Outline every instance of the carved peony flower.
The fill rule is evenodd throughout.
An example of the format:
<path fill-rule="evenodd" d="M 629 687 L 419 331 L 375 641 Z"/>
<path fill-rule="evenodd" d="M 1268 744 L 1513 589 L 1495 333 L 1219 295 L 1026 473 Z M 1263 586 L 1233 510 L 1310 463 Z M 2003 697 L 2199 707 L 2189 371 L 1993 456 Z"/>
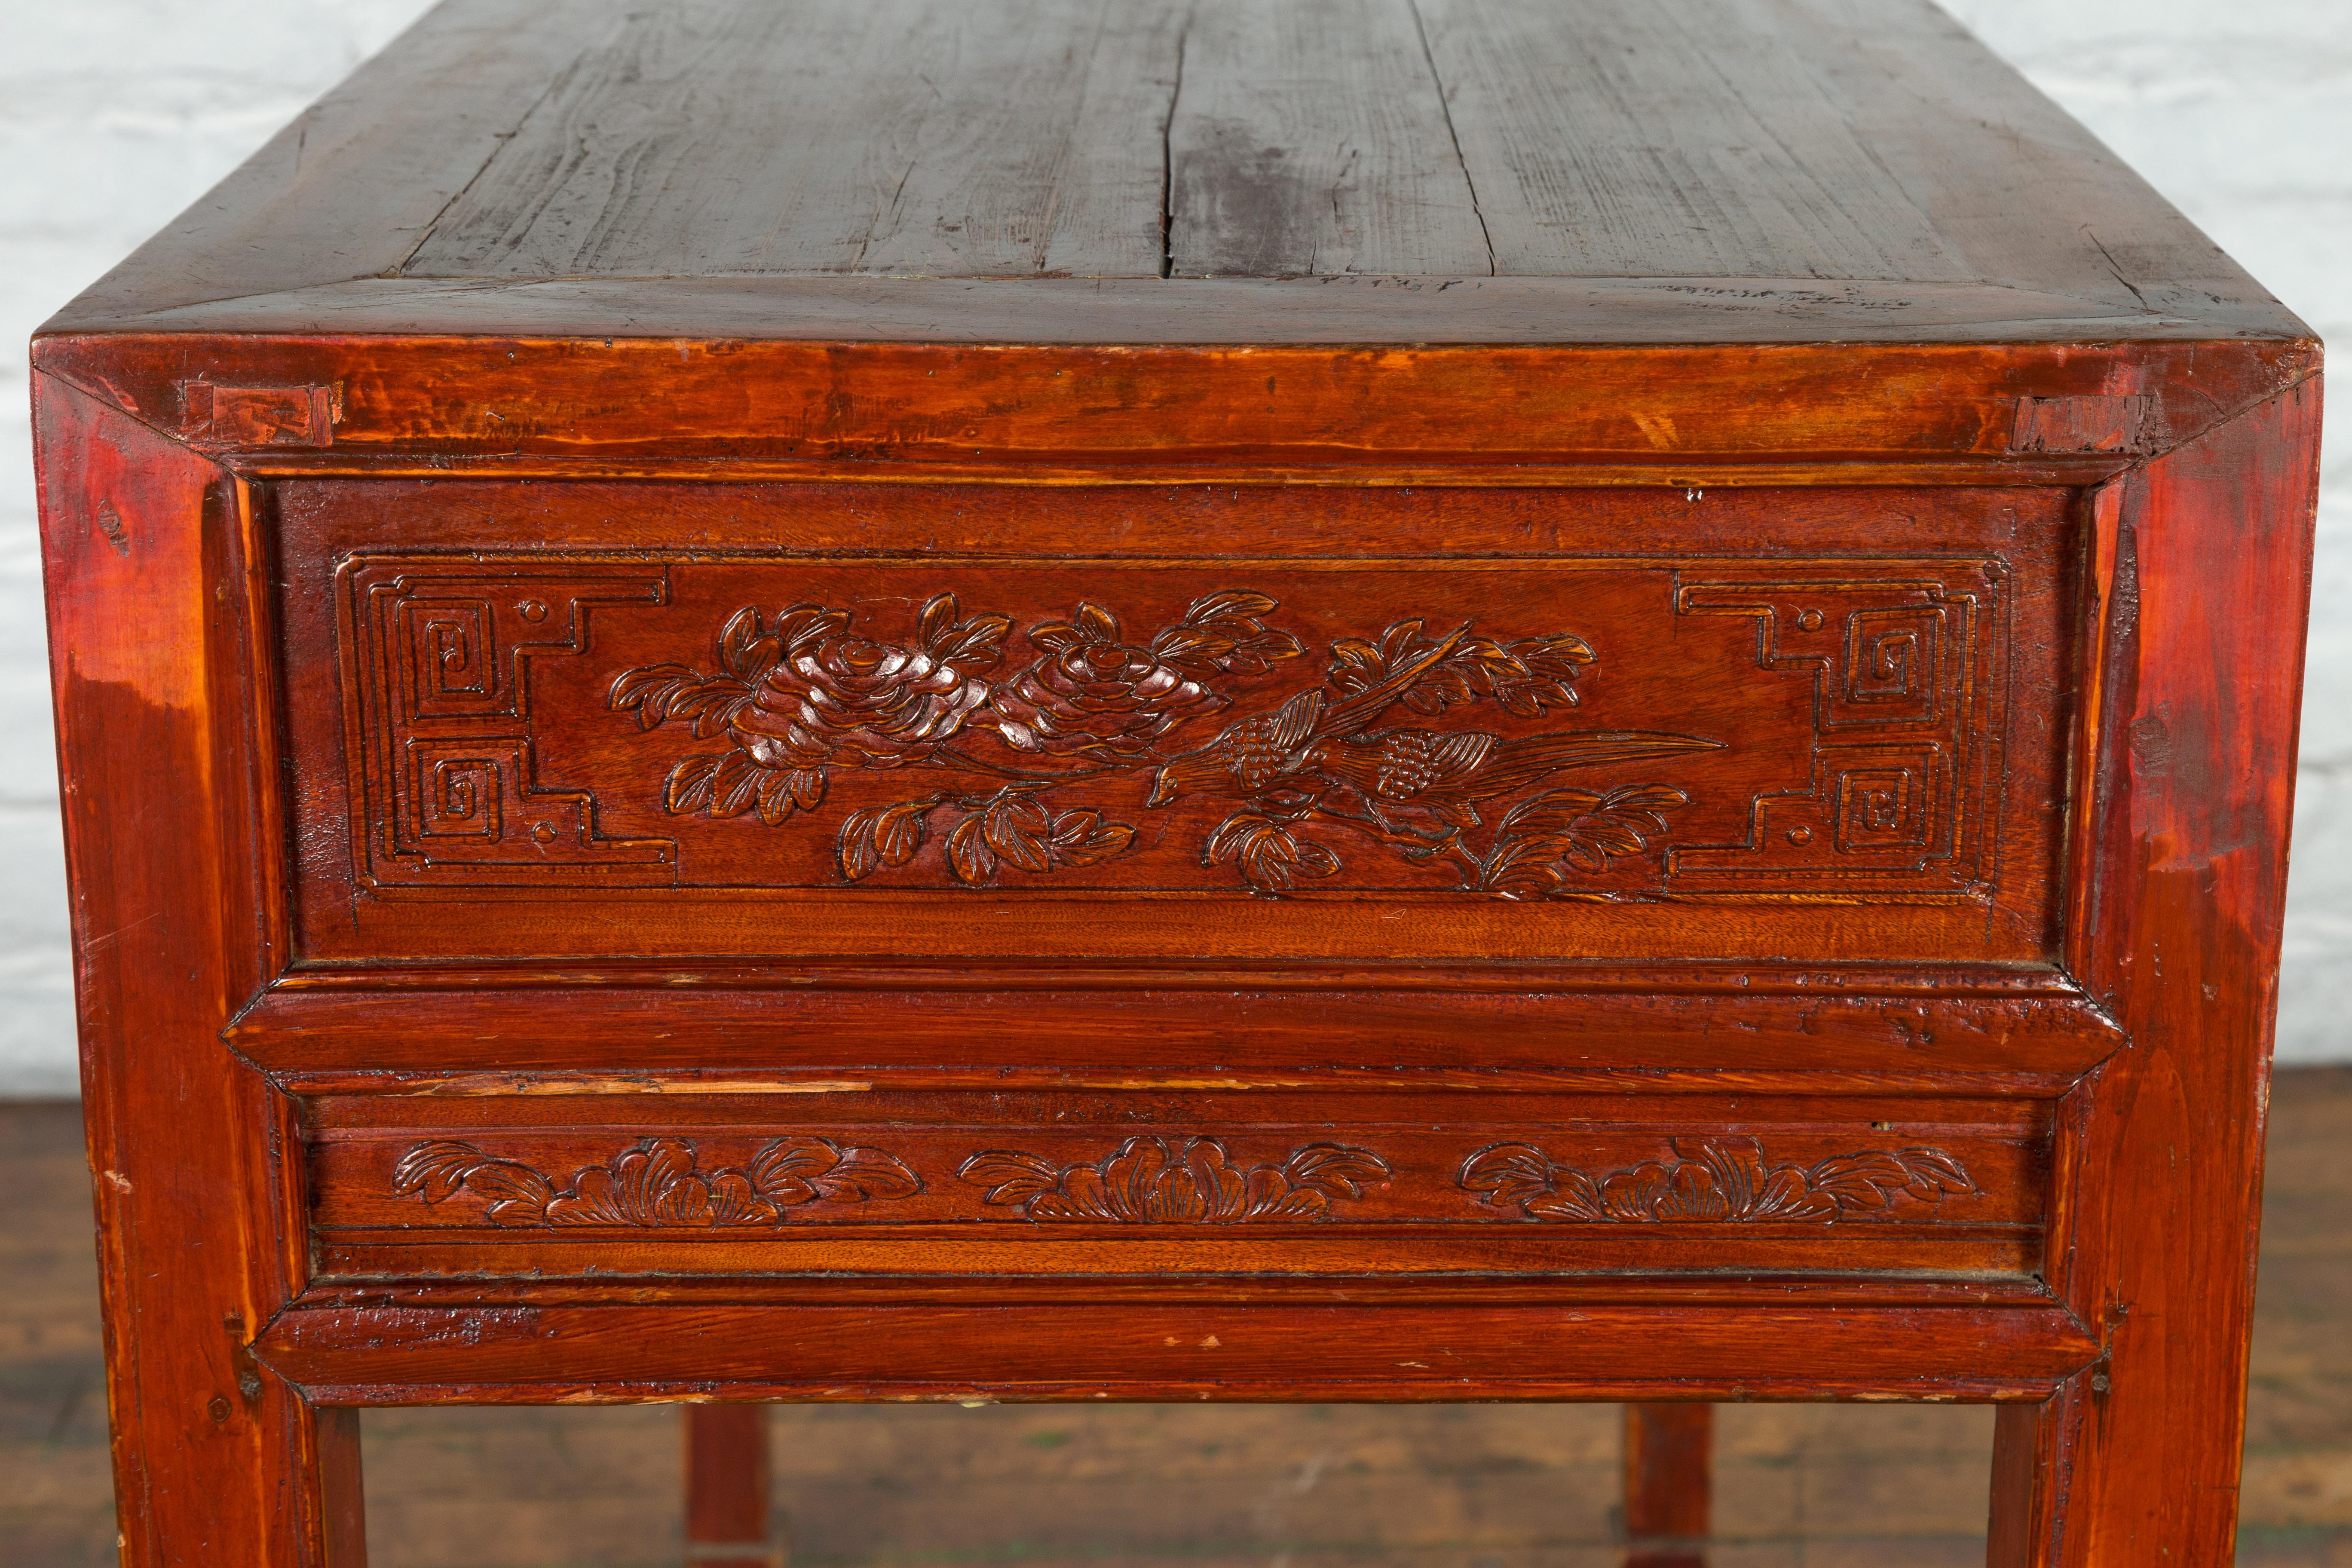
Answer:
<path fill-rule="evenodd" d="M 779 621 L 782 657 L 763 676 L 751 700 L 732 717 L 732 736 L 757 763 L 772 770 L 806 770 L 830 763 L 856 767 L 894 767 L 923 760 L 959 732 L 969 716 L 987 702 L 991 688 L 974 674 L 996 663 L 1010 620 L 995 616 L 958 622 L 953 596 L 940 595 L 922 613 L 922 647 L 910 648 L 850 636 L 845 614 L 798 605 Z"/>
<path fill-rule="evenodd" d="M 572 1191 L 556 1197 L 546 1205 L 545 1222 L 551 1225 L 583 1225 L 708 1227 L 716 1225 L 770 1224 L 777 1218 L 775 1208 L 762 1200 L 740 1173 L 727 1170 L 707 1178 L 697 1170 L 694 1145 L 680 1139 L 649 1140 L 604 1165 L 586 1167 L 576 1173 Z"/>
<path fill-rule="evenodd" d="M 1041 624 L 1028 634 L 1044 655 L 993 691 L 990 718 L 1009 747 L 1059 755 L 1087 754 L 1116 760 L 1142 755 L 1157 738 L 1188 719 L 1223 708 L 1228 700 L 1210 690 L 1149 647 L 1126 643 L 1116 617 L 1097 605 L 1081 603 L 1072 622 Z"/>

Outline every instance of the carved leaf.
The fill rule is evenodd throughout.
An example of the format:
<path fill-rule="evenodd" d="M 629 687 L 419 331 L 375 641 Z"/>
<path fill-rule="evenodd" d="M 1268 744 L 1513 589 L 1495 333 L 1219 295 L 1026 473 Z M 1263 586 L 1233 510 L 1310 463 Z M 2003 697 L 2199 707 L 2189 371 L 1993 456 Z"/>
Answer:
<path fill-rule="evenodd" d="M 847 612 L 806 603 L 792 606 L 780 614 L 772 630 L 781 646 L 782 658 L 788 659 L 810 645 L 841 634 L 848 628 L 852 618 Z"/>
<path fill-rule="evenodd" d="M 796 810 L 813 809 L 823 802 L 826 786 L 826 773 L 821 766 L 803 769 L 758 769 L 756 802 L 760 820 L 767 826 L 778 826 L 788 820 Z"/>
<path fill-rule="evenodd" d="M 1482 886 L 1488 890 L 1509 897 L 1541 897 L 1559 889 L 1562 881 L 1554 866 L 1566 844 L 1563 839 L 1511 839 L 1502 842 L 1486 862 Z"/>
<path fill-rule="evenodd" d="M 968 1158 L 959 1169 L 960 1179 L 990 1188 L 983 1200 L 990 1205 L 1017 1205 L 1055 1188 L 1061 1175 L 1057 1168 L 1039 1156 L 1013 1151 L 994 1150 L 979 1152 Z"/>
<path fill-rule="evenodd" d="M 1567 833 L 1576 821 L 1601 806 L 1601 797 L 1593 792 L 1562 788 L 1543 793 L 1513 808 L 1502 820 L 1498 831 L 1505 834 L 1551 835 Z"/>
<path fill-rule="evenodd" d="M 1666 831 L 1664 811 L 1686 803 L 1688 797 L 1676 788 L 1654 784 L 1623 787 L 1602 795 L 1578 789 L 1549 790 L 1513 808 L 1502 820 L 1495 846 L 1484 862 L 1479 885 L 1486 890 L 1515 897 L 1541 896 L 1560 887 L 1560 866 L 1592 874 L 1607 869 L 1612 858 L 1640 853 L 1649 848 L 1652 837 Z"/>
<path fill-rule="evenodd" d="M 601 1165 L 576 1171 L 570 1190 L 550 1204 L 544 1218 L 551 1225 L 625 1225 L 637 1223 L 631 1218 L 618 1176 L 614 1170 Z"/>
<path fill-rule="evenodd" d="M 827 1197 L 843 1201 L 904 1198 L 920 1192 L 924 1186 L 919 1177 L 900 1161 L 880 1151 L 854 1147 L 842 1152 L 838 1163 L 811 1181 L 817 1190 Z"/>
<path fill-rule="evenodd" d="M 461 1186 L 490 1201 L 486 1216 L 498 1225 L 543 1224 L 547 1207 L 555 1194 L 550 1184 L 538 1173 L 520 1163 L 489 1158 L 467 1143 L 441 1142 L 420 1145 L 408 1152 L 395 1171 L 394 1193 L 421 1192 L 428 1203 L 450 1196 Z"/>
<path fill-rule="evenodd" d="M 961 617 L 957 597 L 952 593 L 941 593 L 926 602 L 919 617 L 918 629 L 919 640 L 925 650 L 936 653 Z"/>
<path fill-rule="evenodd" d="M 1533 1217 L 1580 1222 L 1601 1222 L 1612 1217 L 1607 1211 L 1599 1184 L 1584 1173 L 1570 1170 L 1556 1171 L 1552 1190 L 1525 1203 L 1526 1211 Z"/>
<path fill-rule="evenodd" d="M 1085 639 L 1076 626 L 1065 622 L 1045 622 L 1033 626 L 1026 634 L 1028 640 L 1041 650 L 1055 654 L 1065 653 L 1081 645 Z"/>
<path fill-rule="evenodd" d="M 713 784 L 719 766 L 728 760 L 726 755 L 689 756 L 674 766 L 667 780 L 664 797 L 665 810 L 675 815 L 689 814 L 708 805 L 711 797 Z"/>
<path fill-rule="evenodd" d="M 1201 625 L 1227 620 L 1246 622 L 1271 613 L 1278 607 L 1277 601 L 1261 593 L 1244 590 L 1223 590 L 1198 598 L 1188 606 L 1183 618 L 1186 625 Z"/>
<path fill-rule="evenodd" d="M 1056 864 L 1087 867 L 1111 858 L 1127 849 L 1135 837 L 1135 828 L 1124 824 L 1106 823 L 1099 812 L 1089 809 L 1065 813 L 1053 818 L 1049 847 Z"/>
<path fill-rule="evenodd" d="M 1480 1194 L 1486 1201 L 1503 1207 L 1518 1206 L 1547 1192 L 1551 1185 L 1553 1166 L 1548 1157 L 1531 1145 L 1505 1143 L 1482 1150 L 1471 1155 L 1457 1176 L 1457 1184 L 1465 1190 Z"/>
<path fill-rule="evenodd" d="M 421 1144 L 409 1151 L 395 1167 L 393 1190 L 397 1196 L 420 1194 L 427 1204 L 438 1203 L 454 1195 L 465 1184 L 468 1173 L 489 1159 L 471 1144 L 454 1142 L 433 1142 Z"/>
<path fill-rule="evenodd" d="M 765 632 L 760 612 L 753 606 L 739 610 L 722 627 L 719 646 L 720 660 L 727 670 L 748 688 L 756 687 L 781 660 L 784 649 L 781 639 Z"/>
<path fill-rule="evenodd" d="M 1294 837 L 1295 868 L 1301 874 L 1317 879 L 1327 878 L 1339 873 L 1342 865 L 1337 855 L 1320 843 Z"/>
<path fill-rule="evenodd" d="M 1016 795 L 993 804 L 983 816 L 987 846 L 1002 859 L 1026 872 L 1044 872 L 1051 868 L 1054 857 L 1048 845 L 1054 823 L 1047 809 L 1027 795 Z"/>
<path fill-rule="evenodd" d="M 728 1170 L 714 1174 L 709 1184 L 709 1206 L 713 1226 L 730 1226 L 776 1224 L 781 1217 L 775 1205 L 764 1200 L 743 1173 Z"/>
<path fill-rule="evenodd" d="M 881 866 L 881 857 L 875 841 L 875 827 L 885 808 L 869 806 L 852 813 L 843 820 L 837 835 L 836 852 L 840 871 L 845 879 L 853 883 L 862 879 Z"/>
<path fill-rule="evenodd" d="M 1318 879 L 1334 875 L 1342 868 L 1339 857 L 1323 845 L 1301 839 L 1286 826 L 1256 815 L 1242 813 L 1228 818 L 1211 835 L 1203 853 L 1209 864 L 1229 859 L 1236 860 L 1244 877 L 1255 890 L 1267 893 L 1286 892 L 1293 889 L 1297 875 Z"/>
<path fill-rule="evenodd" d="M 1668 1168 L 1656 1163 L 1644 1163 L 1631 1168 L 1611 1173 L 1599 1181 L 1601 1211 L 1610 1218 L 1618 1221 L 1660 1221 L 1672 1216 L 1667 1213 L 1675 1194 Z"/>
<path fill-rule="evenodd" d="M 1273 663 L 1299 656 L 1304 647 L 1289 633 L 1267 628 L 1260 617 L 1277 608 L 1276 601 L 1265 595 L 1248 591 L 1227 590 L 1205 595 L 1190 605 L 1180 626 L 1164 629 L 1152 639 L 1151 651 L 1164 662 L 1196 676 L 1214 669 L 1237 674 L 1262 672 Z"/>
<path fill-rule="evenodd" d="M 1750 1215 L 1756 1218 L 1832 1219 L 1839 1208 L 1834 1197 L 1814 1190 L 1808 1183 L 1805 1173 L 1793 1166 L 1777 1168 L 1769 1173 Z"/>
<path fill-rule="evenodd" d="M 968 678 L 998 665 L 1003 659 L 1003 644 L 1013 626 L 1010 616 L 988 614 L 961 620 L 959 604 L 952 594 L 939 594 L 926 604 L 918 621 L 919 638 L 925 652 Z"/>
<path fill-rule="evenodd" d="M 791 1137 L 772 1142 L 757 1152 L 748 1165 L 751 1180 L 762 1196 L 781 1207 L 807 1204 L 817 1195 L 815 1178 L 833 1169 L 841 1159 L 839 1148 L 828 1140 L 812 1137 Z"/>
<path fill-rule="evenodd" d="M 608 692 L 608 704 L 616 710 L 635 710 L 640 729 L 651 730 L 672 719 L 688 720 L 698 739 L 709 739 L 723 732 L 738 710 L 751 700 L 751 687 L 730 676 L 706 677 L 684 665 L 667 664 L 623 671 Z"/>
<path fill-rule="evenodd" d="M 746 753 L 738 750 L 724 756 L 710 778 L 708 814 L 715 818 L 730 818 L 742 815 L 756 806 L 762 784 L 770 771 L 761 768 Z"/>
<path fill-rule="evenodd" d="M 1295 1152 L 1283 1166 L 1283 1173 L 1296 1185 L 1315 1189 L 1333 1196 L 1360 1197 L 1364 1187 L 1389 1178 L 1391 1166 L 1369 1150 L 1330 1143 L 1315 1143 Z"/>
<path fill-rule="evenodd" d="M 921 848 L 927 834 L 927 815 L 933 804 L 927 800 L 898 803 L 885 809 L 875 823 L 875 844 L 883 865 L 896 868 L 908 863 Z"/>
<path fill-rule="evenodd" d="M 1957 1161 L 1946 1153 L 1931 1148 L 1916 1147 L 1901 1151 L 1898 1157 L 1907 1172 L 1906 1189 L 1913 1196 L 1932 1202 L 1944 1194 L 1971 1194 L 1977 1191 L 1975 1184 Z"/>
<path fill-rule="evenodd" d="M 1275 826 L 1270 819 L 1255 813 L 1236 812 L 1223 820 L 1210 835 L 1204 845 L 1203 864 L 1213 865 L 1233 860 L 1239 856 L 1250 834 L 1258 829 Z"/>
<path fill-rule="evenodd" d="M 947 852 L 950 868 L 959 880 L 972 886 L 984 885 L 994 876 L 998 860 L 985 836 L 984 814 L 969 816 L 950 833 L 947 842 Z"/>
<path fill-rule="evenodd" d="M 1242 842 L 1238 860 L 1244 876 L 1255 889 L 1266 892 L 1287 892 L 1294 885 L 1293 868 L 1298 858 L 1297 841 L 1288 829 L 1269 823 L 1250 831 Z"/>
<path fill-rule="evenodd" d="M 615 679 L 608 693 L 608 704 L 615 710 L 636 710 L 640 727 L 647 731 L 658 727 L 668 715 L 668 704 L 677 690 L 700 685 L 700 675 L 687 665 L 667 663 L 625 670 Z"/>

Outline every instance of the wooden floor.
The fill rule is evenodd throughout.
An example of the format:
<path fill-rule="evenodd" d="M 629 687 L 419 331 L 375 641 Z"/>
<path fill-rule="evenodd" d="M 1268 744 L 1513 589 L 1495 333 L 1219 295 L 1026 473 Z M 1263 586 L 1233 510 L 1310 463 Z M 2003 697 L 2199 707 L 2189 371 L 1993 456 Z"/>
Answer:
<path fill-rule="evenodd" d="M 775 1413 L 776 1475 L 798 1565 L 1173 1564 L 1266 1568 L 1596 1568 L 1617 1561 L 1610 1546 L 1618 1458 L 1614 1407 L 1142 1406 L 824 1406 Z M 676 1411 L 650 1408 L 380 1411 L 365 1418 L 370 1533 L 374 1568 L 542 1568 L 677 1563 L 679 1456 Z M 2352 1568 L 2352 1068 L 2282 1072 L 2275 1097 L 2240 1560 L 2251 1568 Z M 114 1560 L 87 1192 L 75 1108 L 0 1104 L 0 1559 L 15 1568 L 83 1568 Z M 1935 1568 L 1979 1563 L 1991 1421 L 1981 1407 L 1739 1405 L 1720 1412 L 1716 1568 Z"/>

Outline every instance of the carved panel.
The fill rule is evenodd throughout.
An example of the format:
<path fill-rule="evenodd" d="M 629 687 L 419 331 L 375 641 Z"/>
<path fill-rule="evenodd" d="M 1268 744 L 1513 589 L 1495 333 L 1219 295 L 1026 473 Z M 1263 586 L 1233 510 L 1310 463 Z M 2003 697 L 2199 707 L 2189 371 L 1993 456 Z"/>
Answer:
<path fill-rule="evenodd" d="M 597 830 L 595 802 L 586 791 L 547 786 L 538 779 L 530 683 L 534 660 L 583 654 L 590 647 L 592 613 L 600 605 L 663 604 L 667 576 L 659 567 L 574 565 L 551 572 L 508 564 L 489 573 L 472 563 L 380 562 L 363 558 L 348 563 L 338 576 L 353 713 L 352 752 L 365 759 L 353 790 L 362 816 L 357 847 L 362 878 L 373 886 L 548 885 L 662 886 L 675 881 L 675 845 L 663 839 L 607 837 Z"/>
<path fill-rule="evenodd" d="M 783 1093 L 740 1083 L 706 1093 L 694 1079 L 633 1079 L 635 1092 L 532 1092 L 526 1076 L 499 1075 L 505 1092 L 417 1096 L 414 1089 L 306 1097 L 306 1193 L 325 1271 L 390 1278 L 457 1266 L 509 1275 L 735 1270 L 900 1275 L 1237 1271 L 1545 1273 L 1553 1271 L 1900 1268 L 2018 1273 L 2036 1265 L 2049 1190 L 2051 1101 L 1564 1092 L 1539 1087 L 1449 1090 L 1433 1099 L 1359 1087 L 943 1089 L 813 1081 Z"/>
<path fill-rule="evenodd" d="M 340 571 L 360 879 L 372 888 L 1069 889 L 1297 897 L 1387 890 L 1520 903 L 1738 894 L 1980 898 L 1989 885 L 1990 785 L 1998 772 L 2000 566 L 1991 562 L 1560 560 L 1345 563 L 1310 574 L 1291 564 L 836 562 L 582 555 L 354 556 Z"/>
<path fill-rule="evenodd" d="M 1147 810 L 1204 795 L 1226 814 L 1201 839 L 1203 866 L 1232 865 L 1249 890 L 1278 895 L 1347 869 L 1341 852 L 1309 828 L 1382 847 L 1465 889 L 1516 898 L 1550 896 L 1663 837 L 1684 792 L 1659 783 L 1596 791 L 1544 787 L 1561 772 L 1717 749 L 1719 741 L 1674 732 L 1565 727 L 1557 719 L 1578 700 L 1574 682 L 1597 656 L 1583 637 L 1558 629 L 1504 640 L 1465 623 L 1444 632 L 1418 615 L 1328 645 L 1324 677 L 1283 699 L 1249 690 L 1249 679 L 1307 651 L 1299 637 L 1267 622 L 1279 601 L 1249 588 L 1202 594 L 1148 639 L 1129 637 L 1114 610 L 1083 599 L 1068 617 L 1026 626 L 1029 663 L 1007 660 L 1014 619 L 995 612 L 965 616 L 954 593 L 935 594 L 897 640 L 842 609 L 803 603 L 766 620 L 756 605 L 739 609 L 718 633 L 714 672 L 670 662 L 619 671 L 608 701 L 649 731 L 673 722 L 697 739 L 726 739 L 730 749 L 690 753 L 669 769 L 662 795 L 667 811 L 781 825 L 824 802 L 834 779 L 861 773 L 940 778 L 937 788 L 843 816 L 835 850 L 844 883 L 912 862 L 936 839 L 937 870 L 967 886 L 1097 865 L 1126 851 L 1138 829 L 1089 805 L 1063 809 L 1071 790 L 1130 778 L 1148 784 Z M 1507 733 L 1466 722 L 1425 726 L 1452 707 L 1511 724 Z M 1501 816 L 1490 832 L 1480 807 Z"/>
<path fill-rule="evenodd" d="M 1679 616 L 1747 617 L 1755 624 L 1758 668 L 1810 672 L 1813 678 L 1810 775 L 1798 786 L 1754 795 L 1746 835 L 1735 843 L 1679 843 L 1666 849 L 1667 886 L 1678 891 L 1822 888 L 1940 890 L 1977 886 L 1983 879 L 1985 795 L 2000 738 L 1991 719 L 1996 650 L 1984 637 L 1999 581 L 1998 568 L 1983 563 L 1969 573 L 1934 578 L 1732 577 L 1695 571 L 1683 574 L 1675 596 Z"/>

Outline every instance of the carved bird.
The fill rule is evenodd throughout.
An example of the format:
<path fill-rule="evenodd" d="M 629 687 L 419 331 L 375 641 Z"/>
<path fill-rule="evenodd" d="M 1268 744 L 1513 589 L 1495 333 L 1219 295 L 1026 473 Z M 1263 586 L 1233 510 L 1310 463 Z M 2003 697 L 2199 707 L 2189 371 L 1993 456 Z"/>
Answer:
<path fill-rule="evenodd" d="M 1299 767 L 1334 775 L 1351 785 L 1375 805 L 1420 806 L 1470 826 L 1480 821 L 1474 803 L 1513 793 L 1558 770 L 1721 748 L 1722 742 L 1665 732 L 1599 731 L 1507 739 L 1490 732 L 1404 729 L 1336 739 L 1310 746 Z"/>
<path fill-rule="evenodd" d="M 1303 768 L 1315 741 L 1360 729 L 1386 709 L 1422 674 L 1448 656 L 1468 629 L 1467 622 L 1359 693 L 1337 701 L 1328 701 L 1320 689 L 1300 693 L 1272 711 L 1231 724 L 1204 744 L 1173 759 L 1157 772 L 1148 804 L 1156 806 L 1191 792 L 1204 791 L 1246 795 L 1259 794 Z"/>

